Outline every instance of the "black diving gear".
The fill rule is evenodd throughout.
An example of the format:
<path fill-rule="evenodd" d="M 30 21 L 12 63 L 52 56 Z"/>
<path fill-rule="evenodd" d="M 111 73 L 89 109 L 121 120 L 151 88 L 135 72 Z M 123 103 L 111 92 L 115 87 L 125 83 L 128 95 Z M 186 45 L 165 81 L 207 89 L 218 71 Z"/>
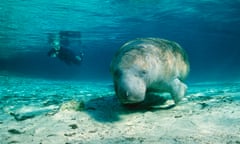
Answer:
<path fill-rule="evenodd" d="M 69 65 L 74 64 L 79 65 L 81 62 L 83 57 L 83 53 L 81 51 L 80 55 L 75 55 L 74 52 L 69 49 L 61 47 L 59 48 L 61 49 L 57 50 L 53 48 L 49 50 L 48 55 L 48 56 L 52 57 L 56 57 L 60 59 L 60 60 L 65 62 L 65 63 Z"/>
<path fill-rule="evenodd" d="M 48 56 L 52 57 L 56 57 L 63 61 L 67 64 L 69 65 L 74 64 L 79 65 L 81 62 L 83 58 L 83 54 L 81 51 L 80 53 L 76 55 L 71 49 L 65 48 L 71 46 L 71 42 L 76 42 L 77 40 L 78 47 L 81 43 L 80 38 L 81 37 L 81 33 L 80 32 L 68 31 L 60 31 L 59 33 L 55 34 L 49 34 L 48 41 L 49 39 L 49 43 L 52 48 L 48 51 Z"/>

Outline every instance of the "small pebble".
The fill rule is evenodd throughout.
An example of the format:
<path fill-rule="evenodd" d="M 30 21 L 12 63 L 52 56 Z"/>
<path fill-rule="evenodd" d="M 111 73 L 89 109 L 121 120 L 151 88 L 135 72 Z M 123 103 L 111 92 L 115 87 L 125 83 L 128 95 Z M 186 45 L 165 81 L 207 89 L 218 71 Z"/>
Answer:
<path fill-rule="evenodd" d="M 12 134 L 21 134 L 23 133 L 18 130 L 14 129 L 11 129 L 7 131 Z"/>
<path fill-rule="evenodd" d="M 209 105 L 205 103 L 198 103 L 201 105 L 201 109 L 203 109 Z"/>
<path fill-rule="evenodd" d="M 97 132 L 97 129 L 93 129 L 95 130 L 90 130 L 89 133 L 93 133 Z"/>
<path fill-rule="evenodd" d="M 72 136 L 77 134 L 75 133 L 71 133 L 67 134 L 64 134 L 64 136 Z"/>
<path fill-rule="evenodd" d="M 71 127 L 73 129 L 77 129 L 79 127 L 75 124 L 72 124 L 68 126 Z"/>
<path fill-rule="evenodd" d="M 47 137 L 57 136 L 55 135 L 57 134 L 51 134 L 47 135 Z"/>
<path fill-rule="evenodd" d="M 181 118 L 183 116 L 181 115 L 178 115 L 174 116 L 174 118 Z"/>

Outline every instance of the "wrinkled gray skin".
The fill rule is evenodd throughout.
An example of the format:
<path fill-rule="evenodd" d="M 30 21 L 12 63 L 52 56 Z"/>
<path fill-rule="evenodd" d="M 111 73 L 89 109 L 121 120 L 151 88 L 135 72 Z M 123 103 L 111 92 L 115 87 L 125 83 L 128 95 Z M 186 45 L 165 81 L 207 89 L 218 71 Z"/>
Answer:
<path fill-rule="evenodd" d="M 114 57 L 110 66 L 110 70 L 113 78 L 115 90 L 117 96 L 122 104 L 129 104 L 138 103 L 144 101 L 146 95 L 150 92 L 169 92 L 171 95 L 176 105 L 182 98 L 183 98 L 186 92 L 187 86 L 182 82 L 188 74 L 189 70 L 189 64 L 187 56 L 183 49 L 180 46 L 180 45 L 174 42 L 162 39 L 156 38 L 140 38 L 131 41 L 125 44 L 119 49 Z"/>

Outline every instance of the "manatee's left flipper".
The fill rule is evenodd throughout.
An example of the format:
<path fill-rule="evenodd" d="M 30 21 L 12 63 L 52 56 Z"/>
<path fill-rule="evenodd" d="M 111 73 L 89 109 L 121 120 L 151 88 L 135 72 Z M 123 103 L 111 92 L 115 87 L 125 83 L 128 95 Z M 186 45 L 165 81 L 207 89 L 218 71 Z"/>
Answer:
<path fill-rule="evenodd" d="M 176 105 L 177 104 L 183 99 L 183 98 L 186 92 L 187 88 L 187 86 L 177 78 L 176 78 L 171 82 L 170 86 L 171 88 L 171 92 L 170 92 L 173 99 Z"/>

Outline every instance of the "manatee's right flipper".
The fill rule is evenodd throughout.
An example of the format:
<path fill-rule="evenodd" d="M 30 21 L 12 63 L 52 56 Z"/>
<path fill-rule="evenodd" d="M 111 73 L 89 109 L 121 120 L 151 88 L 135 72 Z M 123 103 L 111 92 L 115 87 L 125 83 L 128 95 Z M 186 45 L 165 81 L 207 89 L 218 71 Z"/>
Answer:
<path fill-rule="evenodd" d="M 173 80 L 170 85 L 171 87 L 171 92 L 170 92 L 173 99 L 176 105 L 177 104 L 183 99 L 183 98 L 186 92 L 187 88 L 187 86 L 177 78 Z"/>

